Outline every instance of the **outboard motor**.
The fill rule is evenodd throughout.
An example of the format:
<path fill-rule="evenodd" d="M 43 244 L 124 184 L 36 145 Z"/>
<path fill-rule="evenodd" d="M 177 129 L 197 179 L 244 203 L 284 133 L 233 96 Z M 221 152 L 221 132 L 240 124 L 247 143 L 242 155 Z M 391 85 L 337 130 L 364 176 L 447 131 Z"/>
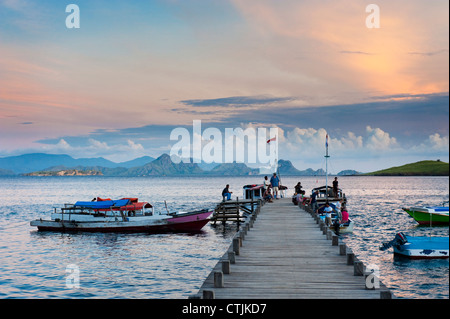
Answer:
<path fill-rule="evenodd" d="M 384 251 L 388 249 L 393 246 L 400 246 L 406 243 L 407 241 L 405 234 L 402 232 L 398 232 L 395 237 L 392 241 L 383 243 L 381 244 L 383 245 L 378 248 L 382 251 Z"/>

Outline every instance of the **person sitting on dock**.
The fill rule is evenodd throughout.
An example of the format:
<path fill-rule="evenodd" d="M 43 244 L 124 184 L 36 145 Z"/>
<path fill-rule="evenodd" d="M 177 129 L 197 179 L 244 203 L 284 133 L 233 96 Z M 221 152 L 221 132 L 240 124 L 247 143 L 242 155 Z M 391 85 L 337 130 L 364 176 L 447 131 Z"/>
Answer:
<path fill-rule="evenodd" d="M 222 193 L 223 201 L 228 200 L 232 199 L 231 198 L 231 194 L 233 193 L 229 191 L 229 185 L 228 183 L 224 189 L 223 189 Z"/>
<path fill-rule="evenodd" d="M 263 196 L 263 199 L 268 202 L 273 202 L 273 198 L 272 191 L 271 193 L 272 188 L 270 185 L 266 190 Z"/>
<path fill-rule="evenodd" d="M 294 204 L 298 205 L 298 203 L 302 202 L 303 204 L 303 196 L 305 193 L 302 189 L 301 183 L 299 181 L 298 184 L 294 187 L 295 191 L 293 199 Z"/>

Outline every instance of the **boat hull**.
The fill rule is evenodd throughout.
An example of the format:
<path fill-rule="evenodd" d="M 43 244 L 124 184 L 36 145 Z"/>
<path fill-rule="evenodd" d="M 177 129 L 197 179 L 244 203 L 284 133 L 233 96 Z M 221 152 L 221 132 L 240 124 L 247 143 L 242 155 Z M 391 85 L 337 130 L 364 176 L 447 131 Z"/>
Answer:
<path fill-rule="evenodd" d="M 199 213 L 188 213 L 164 219 L 148 219 L 136 217 L 127 219 L 127 221 L 109 221 L 87 222 L 83 222 L 71 220 L 62 221 L 50 220 L 34 220 L 29 225 L 37 227 L 39 231 L 65 231 L 88 232 L 146 232 L 150 233 L 165 232 L 193 232 L 200 231 L 209 221 L 209 217 L 213 211 Z"/>
<path fill-rule="evenodd" d="M 421 225 L 449 225 L 449 220 L 448 209 L 446 214 L 442 212 L 434 212 L 434 210 L 425 208 L 403 208 L 404 212 L 405 211 L 412 217 Z"/>
<path fill-rule="evenodd" d="M 445 259 L 449 258 L 449 237 L 409 237 L 408 235 L 406 244 L 401 245 L 397 245 L 393 246 L 395 255 L 405 257 L 411 259 Z"/>
<path fill-rule="evenodd" d="M 339 233 L 351 233 L 353 232 L 354 224 L 355 224 L 353 220 L 350 219 L 348 223 L 342 224 L 340 224 L 339 231 Z M 335 231 L 335 229 L 333 225 L 332 225 L 328 227 L 330 230 Z M 319 217 L 325 222 L 325 216 L 323 215 Z M 334 223 L 334 220 L 333 221 Z"/>

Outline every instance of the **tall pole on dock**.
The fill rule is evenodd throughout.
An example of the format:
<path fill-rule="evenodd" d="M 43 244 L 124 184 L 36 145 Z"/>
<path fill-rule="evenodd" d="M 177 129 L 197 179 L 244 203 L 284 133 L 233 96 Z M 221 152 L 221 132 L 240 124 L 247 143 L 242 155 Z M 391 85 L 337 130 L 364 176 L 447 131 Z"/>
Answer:
<path fill-rule="evenodd" d="M 328 153 L 328 133 L 326 136 L 326 156 L 325 154 L 326 162 L 326 199 L 328 202 L 328 158 L 330 157 Z"/>

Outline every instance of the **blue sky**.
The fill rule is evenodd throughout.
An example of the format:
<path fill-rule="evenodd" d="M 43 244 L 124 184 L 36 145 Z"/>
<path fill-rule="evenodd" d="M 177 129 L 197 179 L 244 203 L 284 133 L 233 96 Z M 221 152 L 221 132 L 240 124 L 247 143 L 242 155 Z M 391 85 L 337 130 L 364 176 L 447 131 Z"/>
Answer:
<path fill-rule="evenodd" d="M 74 157 L 104 157 L 118 162 L 145 155 L 156 156 L 169 151 L 174 142 L 169 140 L 170 132 L 177 127 L 191 128 L 193 120 L 202 120 L 203 128 L 279 127 L 280 158 L 290 159 L 299 169 L 323 167 L 324 135 L 329 134 L 334 170 L 351 169 L 368 171 L 425 159 L 449 160 L 448 95 L 448 0 L 378 1 L 381 25 L 379 29 L 366 28 L 365 1 L 255 0 L 75 1 L 81 12 L 81 29 L 66 29 L 66 4 L 60 1 L 0 0 L 0 157 L 38 151 L 70 155 Z"/>

